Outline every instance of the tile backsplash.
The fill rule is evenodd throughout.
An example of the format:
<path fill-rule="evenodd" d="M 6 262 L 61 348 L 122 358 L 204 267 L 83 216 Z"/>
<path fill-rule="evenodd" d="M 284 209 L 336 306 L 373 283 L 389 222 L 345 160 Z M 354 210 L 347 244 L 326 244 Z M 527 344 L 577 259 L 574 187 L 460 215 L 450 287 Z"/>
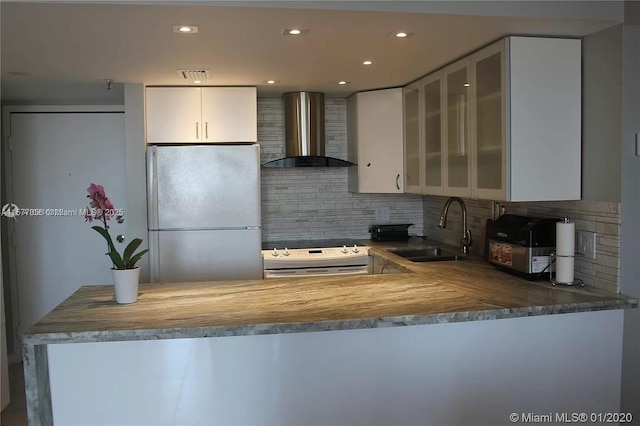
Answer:
<path fill-rule="evenodd" d="M 375 223 L 375 209 L 388 207 L 390 215 L 389 223 L 414 223 L 410 230 L 411 235 L 423 235 L 423 197 L 405 194 L 358 194 L 348 192 L 347 168 L 262 168 L 262 212 L 263 240 L 314 239 L 337 238 L 368 239 L 368 227 Z M 284 130 L 284 107 L 281 98 L 259 98 L 258 103 L 258 139 L 261 146 L 261 163 L 284 157 L 285 153 Z M 325 155 L 347 160 L 347 132 L 346 99 L 330 99 L 325 99 Z"/>
<path fill-rule="evenodd" d="M 576 224 L 576 230 L 596 232 L 596 260 L 578 255 L 575 260 L 575 278 L 581 279 L 587 284 L 614 292 L 618 292 L 620 241 L 620 204 L 609 202 L 571 201 L 559 201 L 561 202 L 499 203 L 505 207 L 507 213 L 530 216 L 562 218 L 566 216 Z M 437 227 L 439 216 L 447 197 L 424 196 L 424 222 L 425 232 L 429 238 L 456 245 L 459 244 L 461 233 L 461 211 L 457 204 L 452 204 L 447 222 L 447 228 L 443 230 Z M 468 221 L 474 241 L 471 251 L 482 254 L 486 223 L 486 220 L 492 217 L 492 201 L 465 200 L 468 212 Z"/>

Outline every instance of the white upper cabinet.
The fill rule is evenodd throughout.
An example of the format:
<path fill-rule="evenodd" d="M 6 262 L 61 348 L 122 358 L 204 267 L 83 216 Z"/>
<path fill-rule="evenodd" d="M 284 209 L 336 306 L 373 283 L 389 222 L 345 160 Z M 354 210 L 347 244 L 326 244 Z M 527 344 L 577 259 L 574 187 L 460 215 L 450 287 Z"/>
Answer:
<path fill-rule="evenodd" d="M 200 129 L 201 113 L 201 88 L 186 87 L 182 88 L 171 88 L 149 87 L 146 91 L 146 130 L 148 143 L 195 142 L 202 142 Z"/>
<path fill-rule="evenodd" d="M 444 128 L 443 99 L 444 95 L 442 73 L 436 73 L 419 81 L 422 103 L 424 113 L 420 114 L 421 133 L 423 136 L 421 143 L 424 154 L 424 159 L 421 164 L 424 169 L 424 181 L 421 193 L 436 195 L 442 195 L 444 188 L 444 170 L 443 166 L 444 156 Z"/>
<path fill-rule="evenodd" d="M 403 161 L 402 154 L 403 132 L 403 101 L 402 88 L 357 92 L 348 99 L 348 148 L 349 160 L 357 164 L 349 169 L 349 191 L 363 193 L 403 193 Z"/>
<path fill-rule="evenodd" d="M 210 143 L 257 142 L 257 91 L 255 87 L 147 87 L 146 94 L 147 143 Z"/>
<path fill-rule="evenodd" d="M 506 120 L 507 158 L 507 185 L 504 198 L 511 201 L 527 201 L 580 200 L 581 193 L 581 39 L 559 39 L 524 37 L 511 37 L 506 40 L 508 80 L 506 98 L 508 115 Z"/>
<path fill-rule="evenodd" d="M 507 37 L 405 87 L 405 192 L 510 201 L 534 201 L 579 200 L 581 196 L 581 40 L 526 37 Z M 439 87 L 442 94 L 442 100 L 438 111 L 437 93 Z"/>
<path fill-rule="evenodd" d="M 421 124 L 421 97 L 422 91 L 419 84 L 415 83 L 407 86 L 403 89 L 404 121 L 404 191 L 408 193 L 424 193 L 424 183 L 423 179 L 424 167 L 424 159 Z"/>
<path fill-rule="evenodd" d="M 445 152 L 444 161 L 444 194 L 452 196 L 471 197 L 471 161 L 470 108 L 470 77 L 469 67 L 466 62 L 458 62 L 446 68 L 442 72 L 445 93 L 444 98 L 444 120 L 445 124 L 444 129 Z"/>
<path fill-rule="evenodd" d="M 508 161 L 506 155 L 506 112 L 508 106 L 506 100 L 506 76 L 504 41 L 486 48 L 474 55 L 471 60 L 474 77 L 472 88 L 472 92 L 474 96 L 474 121 L 475 151 L 473 173 L 474 171 L 474 197 L 485 199 L 504 200 L 508 198 L 506 193 Z"/>
<path fill-rule="evenodd" d="M 257 142 L 257 90 L 253 87 L 203 87 L 202 92 L 202 118 L 204 129 L 204 142 Z"/>
<path fill-rule="evenodd" d="M 581 40 L 527 37 L 509 37 L 472 55 L 471 59 L 473 76 L 472 89 L 474 99 L 473 132 L 475 137 L 474 182 L 473 195 L 478 198 L 513 201 L 534 201 L 579 200 L 581 196 Z"/>

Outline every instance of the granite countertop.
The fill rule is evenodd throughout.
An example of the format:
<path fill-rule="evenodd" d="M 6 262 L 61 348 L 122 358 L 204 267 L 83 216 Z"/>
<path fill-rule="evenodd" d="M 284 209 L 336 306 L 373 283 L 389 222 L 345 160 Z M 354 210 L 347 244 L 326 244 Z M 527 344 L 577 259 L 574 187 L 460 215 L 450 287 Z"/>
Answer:
<path fill-rule="evenodd" d="M 404 246 L 408 243 L 369 243 L 373 260 L 388 262 L 405 273 L 381 275 L 312 277 L 246 281 L 161 284 L 140 284 L 138 302 L 128 305 L 115 304 L 113 286 L 83 286 L 25 333 L 25 342 L 29 344 L 84 342 L 267 334 L 386 327 L 481 320 L 615 309 L 634 308 L 638 306 L 637 299 L 592 288 L 555 287 L 547 283 L 533 283 L 499 271 L 488 264 L 474 259 L 446 262 L 413 263 L 388 252 L 384 248 Z M 426 244 L 422 241 L 408 245 Z"/>

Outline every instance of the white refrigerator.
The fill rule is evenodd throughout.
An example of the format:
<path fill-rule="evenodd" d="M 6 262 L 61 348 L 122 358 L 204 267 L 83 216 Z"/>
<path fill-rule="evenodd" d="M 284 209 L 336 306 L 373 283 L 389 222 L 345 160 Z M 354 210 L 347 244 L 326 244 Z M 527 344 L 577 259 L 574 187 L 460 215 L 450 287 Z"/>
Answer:
<path fill-rule="evenodd" d="M 244 145 L 184 145 L 180 146 L 150 145 L 147 150 L 147 171 L 150 274 L 151 282 L 184 282 L 253 279 L 261 279 L 263 275 L 261 247 L 260 165 L 259 144 Z"/>

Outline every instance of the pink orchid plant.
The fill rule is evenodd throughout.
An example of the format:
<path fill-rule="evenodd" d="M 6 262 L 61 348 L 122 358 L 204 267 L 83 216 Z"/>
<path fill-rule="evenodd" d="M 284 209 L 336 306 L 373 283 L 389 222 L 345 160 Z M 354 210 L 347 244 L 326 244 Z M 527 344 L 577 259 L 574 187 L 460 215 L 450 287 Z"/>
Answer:
<path fill-rule="evenodd" d="M 108 198 L 105 193 L 103 186 L 92 183 L 87 190 L 90 201 L 85 214 L 85 220 L 91 222 L 94 220 L 101 221 L 104 226 L 93 226 L 91 227 L 106 239 L 108 246 L 108 251 L 106 254 L 110 257 L 115 269 L 121 270 L 128 269 L 134 269 L 137 262 L 149 251 L 148 249 L 142 250 L 135 254 L 135 250 L 141 245 L 143 239 L 137 238 L 132 240 L 126 247 L 122 255 L 117 251 L 109 233 L 107 221 L 116 216 L 120 217 L 119 212 Z"/>

